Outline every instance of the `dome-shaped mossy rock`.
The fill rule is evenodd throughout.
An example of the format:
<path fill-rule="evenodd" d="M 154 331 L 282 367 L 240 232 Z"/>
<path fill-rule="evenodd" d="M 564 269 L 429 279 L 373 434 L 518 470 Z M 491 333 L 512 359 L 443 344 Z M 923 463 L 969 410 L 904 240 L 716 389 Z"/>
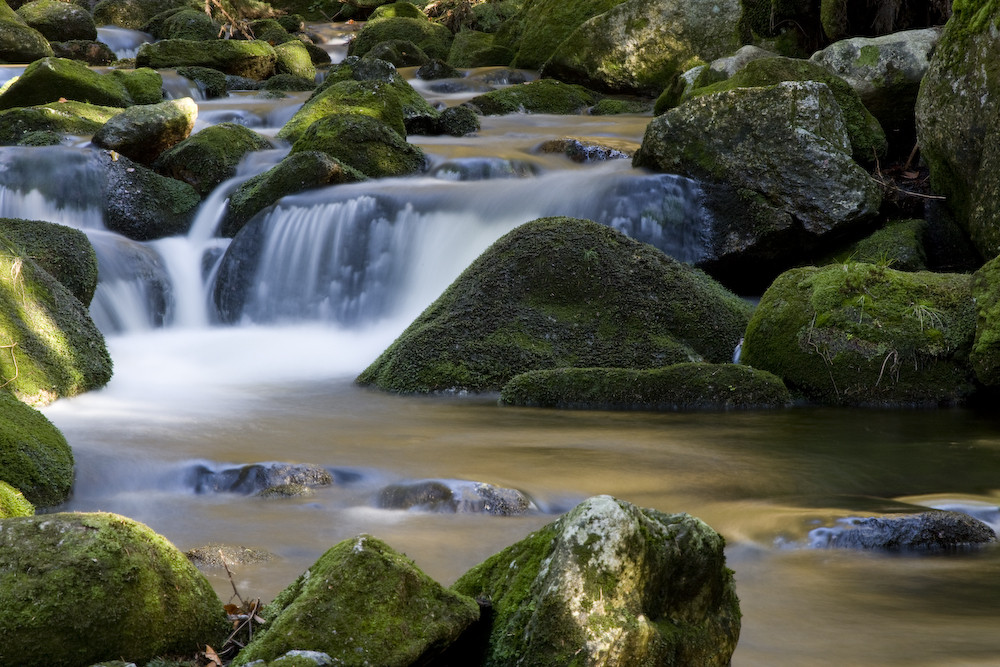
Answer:
<path fill-rule="evenodd" d="M 605 12 L 620 4 L 622 0 L 539 0 L 524 4 L 524 8 L 497 33 L 497 43 L 511 46 L 516 52 L 514 60 L 510 63 L 512 67 L 539 70 L 561 44 L 576 28 L 589 19 Z"/>
<path fill-rule="evenodd" d="M 872 406 L 929 406 L 961 404 L 973 391 L 973 376 L 969 355 L 976 329 L 976 309 L 969 275 L 897 271 L 877 265 L 850 262 L 839 265 L 793 269 L 779 276 L 763 296 L 747 328 L 742 357 L 743 363 L 778 374 L 789 387 L 820 403 Z"/>
<path fill-rule="evenodd" d="M 114 658 L 137 662 L 168 654 L 192 654 L 206 644 L 221 645 L 230 629 L 222 604 L 205 577 L 173 545 L 141 523 L 110 513 L 63 513 L 3 520 L 0 531 L 0 597 L 5 601 L 0 610 L 0 663 L 30 667 L 76 667 Z"/>
<path fill-rule="evenodd" d="M 125 107 L 135 104 L 153 104 L 162 101 L 162 79 L 158 73 L 149 69 L 139 69 L 132 71 L 114 70 L 102 75 L 90 69 L 86 64 L 78 61 L 51 57 L 39 59 L 27 67 L 22 75 L 5 87 L 0 95 L 0 109 L 40 105 L 65 99 L 112 107 Z"/>
<path fill-rule="evenodd" d="M 542 79 L 531 82 L 500 89 L 473 97 L 465 103 L 483 115 L 502 115 L 516 113 L 570 114 L 580 113 L 601 99 L 601 95 L 582 86 L 562 83 L 552 79 Z"/>
<path fill-rule="evenodd" d="M 292 153 L 317 150 L 371 178 L 377 178 L 409 175 L 424 170 L 426 159 L 421 149 L 409 143 L 391 127 L 379 119 L 364 114 L 350 113 L 333 113 L 313 122 L 292 147 Z"/>
<path fill-rule="evenodd" d="M 201 199 L 195 188 L 185 182 L 162 175 L 121 155 L 112 155 L 110 151 L 101 151 L 97 158 L 103 168 L 103 181 L 105 208 L 105 224 L 107 228 L 134 240 L 144 241 L 186 233 L 191 225 Z"/>
<path fill-rule="evenodd" d="M 306 648 L 326 653 L 339 664 L 402 667 L 415 664 L 428 664 L 479 617 L 479 608 L 474 600 L 446 589 L 419 570 L 412 561 L 374 537 L 361 535 L 335 545 L 263 610 L 263 616 L 268 622 L 233 662 L 234 666 L 247 664 L 257 659 L 274 660 L 293 648 Z"/>
<path fill-rule="evenodd" d="M 259 81 L 274 75 L 277 58 L 274 48 L 266 42 L 259 40 L 248 41 L 240 40 L 211 40 L 205 41 L 177 39 L 171 39 L 153 43 L 142 44 L 137 53 L 136 60 L 137 66 L 157 69 L 172 68 L 187 66 L 201 66 L 216 69 L 226 74 L 240 76 Z"/>
<path fill-rule="evenodd" d="M 0 111 L 0 145 L 18 145 L 25 141 L 26 137 L 34 133 L 45 132 L 57 135 L 61 138 L 67 136 L 89 136 L 95 134 L 103 124 L 122 111 L 121 107 L 105 107 L 74 101 L 66 101 L 26 107 L 17 107 Z"/>
<path fill-rule="evenodd" d="M 0 481 L 5 482 L 20 491 L 29 502 L 41 507 L 53 506 L 65 502 L 70 494 L 74 476 L 74 460 L 72 452 L 63 435 L 41 412 L 21 402 L 4 388 L 0 393 Z"/>
<path fill-rule="evenodd" d="M 397 67 L 423 66 L 432 60 L 418 46 L 407 40 L 388 40 L 377 44 L 368 51 L 364 57 L 380 59 L 391 63 Z"/>
<path fill-rule="evenodd" d="M 234 123 L 219 123 L 205 128 L 165 150 L 154 163 L 154 167 L 161 173 L 189 184 L 203 197 L 225 180 L 234 176 L 239 163 L 247 153 L 272 148 L 266 139 L 247 127 Z"/>
<path fill-rule="evenodd" d="M 7 63 L 30 63 L 42 58 L 53 56 L 53 50 L 47 39 L 37 30 L 17 21 L 0 18 L 0 62 Z"/>
<path fill-rule="evenodd" d="M 96 26 L 89 11 L 74 4 L 55 0 L 36 0 L 23 4 L 16 12 L 28 25 L 42 33 L 50 41 L 60 42 L 70 40 L 97 40 Z"/>
<path fill-rule="evenodd" d="M 193 130 L 199 109 L 192 98 L 186 97 L 149 105 L 133 105 L 104 124 L 94 135 L 91 143 L 96 146 L 112 150 L 140 163 L 151 164 L 165 150 L 187 138 Z"/>
<path fill-rule="evenodd" d="M 428 392 L 454 390 L 498 391 L 514 376 L 531 370 L 570 367 L 650 368 L 691 361 L 729 362 L 748 321 L 751 307 L 706 275 L 612 229 L 588 220 L 558 217 L 534 220 L 505 235 L 484 252 L 438 299 L 415 320 L 385 352 L 358 377 L 358 383 L 396 392 Z"/>
<path fill-rule="evenodd" d="M 17 254 L 31 258 L 61 283 L 85 306 L 89 306 L 94 294 L 98 279 L 98 266 L 95 252 L 86 234 L 77 229 L 44 221 L 4 218 L 0 218 L 0 247 L 16 248 Z"/>
<path fill-rule="evenodd" d="M 975 301 L 977 312 L 977 322 L 974 345 L 970 357 L 978 380 L 986 386 L 993 387 L 1000 385 L 1000 256 L 988 262 L 973 274 L 972 287 L 972 295 Z"/>
<path fill-rule="evenodd" d="M 325 87 L 317 94 L 311 97 L 285 124 L 278 132 L 277 137 L 293 143 L 300 138 L 314 122 L 332 114 L 363 114 L 378 119 L 390 127 L 401 136 L 405 137 L 406 133 L 400 97 L 397 90 L 392 84 L 382 81 L 371 81 L 344 80 Z"/>
<path fill-rule="evenodd" d="M 425 18 L 392 17 L 369 22 L 358 32 L 348 49 L 349 56 L 364 56 L 379 43 L 394 40 L 404 40 L 415 44 L 431 59 L 447 59 L 450 51 L 453 38 L 452 32 L 442 25 L 431 22 Z"/>
<path fill-rule="evenodd" d="M 190 0 L 101 0 L 94 5 L 92 12 L 96 25 L 112 25 L 137 30 L 142 30 L 143 26 L 157 15 L 168 10 L 179 8 L 188 8 L 199 9 L 199 4 Z"/>
<path fill-rule="evenodd" d="M 784 407 L 790 402 L 790 394 L 780 379 L 768 372 L 732 364 L 683 363 L 656 369 L 643 370 L 614 368 L 568 368 L 532 371 L 516 376 L 502 388 L 500 400 L 503 404 L 536 407 L 607 410 L 708 410 L 753 409 Z"/>
<path fill-rule="evenodd" d="M 182 39 L 202 41 L 218 39 L 222 26 L 209 15 L 202 10 L 197 10 L 190 7 L 178 7 L 158 14 L 143 26 L 143 31 L 151 33 L 156 40 L 173 39 Z"/>
<path fill-rule="evenodd" d="M 535 665 L 604 665 L 612 667 L 639 665 L 697 665 L 701 667 L 728 666 L 739 636 L 741 616 L 732 573 L 725 565 L 724 539 L 702 521 L 686 514 L 671 514 L 641 508 L 606 495 L 588 499 L 556 521 L 481 563 L 459 578 L 452 588 L 463 594 L 491 600 L 492 610 L 482 665 L 498 667 L 523 661 Z"/>
<path fill-rule="evenodd" d="M 276 57 L 275 71 L 279 74 L 288 74 L 305 79 L 314 80 L 316 76 L 316 68 L 305 45 L 292 37 L 292 41 L 274 46 Z"/>
<path fill-rule="evenodd" d="M 0 481 L 0 519 L 27 516 L 31 516 L 35 514 L 35 508 L 23 495 L 20 491 L 5 482 Z"/>
<path fill-rule="evenodd" d="M 46 405 L 61 396 L 70 396 L 103 387 L 111 377 L 112 365 L 103 337 L 90 318 L 87 309 L 70 291 L 12 243 L 4 242 L 0 248 L 0 346 L 0 381 L 21 400 L 32 405 Z"/>

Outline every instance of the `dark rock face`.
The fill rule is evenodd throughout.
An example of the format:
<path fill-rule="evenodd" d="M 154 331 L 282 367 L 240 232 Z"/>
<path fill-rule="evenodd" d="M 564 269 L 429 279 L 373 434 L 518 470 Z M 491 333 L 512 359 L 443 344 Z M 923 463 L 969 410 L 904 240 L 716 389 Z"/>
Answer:
<path fill-rule="evenodd" d="M 909 515 L 843 519 L 836 528 L 819 528 L 810 532 L 810 546 L 817 548 L 836 548 L 896 551 L 934 551 L 959 549 L 997 542 L 997 536 L 991 527 L 981 521 L 965 514 L 951 511 L 934 511 Z"/>
<path fill-rule="evenodd" d="M 243 466 L 214 470 L 204 465 L 195 466 L 188 472 L 187 480 L 197 493 L 214 493 L 225 492 L 251 495 L 263 492 L 272 487 L 296 484 L 304 485 L 309 487 L 328 486 L 334 483 L 334 476 L 323 467 L 305 464 L 270 463 L 259 463 Z"/>
<path fill-rule="evenodd" d="M 489 484 L 456 480 L 424 480 L 415 482 L 394 484 L 383 488 L 379 494 L 377 502 L 380 507 L 388 509 L 414 509 L 438 512 L 471 513 L 482 513 L 502 516 L 521 515 L 536 509 L 533 502 L 519 490 L 493 486 Z"/>

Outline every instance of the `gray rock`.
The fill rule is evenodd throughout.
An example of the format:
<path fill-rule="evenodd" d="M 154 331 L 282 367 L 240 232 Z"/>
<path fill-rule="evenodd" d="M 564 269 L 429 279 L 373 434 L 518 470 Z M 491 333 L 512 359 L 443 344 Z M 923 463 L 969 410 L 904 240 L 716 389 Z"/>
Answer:
<path fill-rule="evenodd" d="M 193 221 L 198 205 L 201 200 L 196 190 L 186 183 L 163 176 L 121 155 L 113 155 L 109 152 L 101 152 L 99 158 L 104 168 L 103 175 L 106 207 L 105 212 L 105 224 L 109 229 L 134 240 L 143 241 L 186 233 Z"/>
<path fill-rule="evenodd" d="M 92 138 L 92 143 L 99 147 L 113 150 L 135 161 L 149 165 L 165 150 L 187 138 L 193 130 L 198 110 L 197 104 L 189 97 L 176 100 L 170 100 L 153 105 L 134 105 L 106 122 Z"/>
<path fill-rule="evenodd" d="M 199 465 L 192 468 L 187 475 L 187 480 L 197 493 L 214 493 L 225 492 L 247 494 L 259 493 L 269 488 L 283 485 L 300 484 L 310 487 L 328 486 L 334 483 L 333 475 L 323 467 L 307 464 L 268 463 L 257 463 L 243 466 L 224 468 L 216 471 L 205 465 Z"/>
<path fill-rule="evenodd" d="M 836 527 L 817 528 L 809 532 L 810 546 L 814 548 L 837 548 L 896 551 L 933 551 L 962 549 L 997 542 L 997 537 L 992 528 L 983 522 L 965 514 L 951 511 L 934 511 L 910 515 L 841 519 Z"/>
<path fill-rule="evenodd" d="M 379 494 L 377 502 L 380 507 L 388 509 L 414 509 L 438 512 L 461 513 L 481 513 L 504 516 L 520 515 L 537 510 L 533 502 L 523 493 L 514 489 L 499 487 L 486 483 L 457 480 L 424 480 L 415 482 L 395 484 L 383 488 Z"/>
<path fill-rule="evenodd" d="M 54 55 L 47 39 L 37 30 L 21 23 L 10 20 L 0 19 L 0 62 L 11 63 L 30 63 L 42 58 Z"/>

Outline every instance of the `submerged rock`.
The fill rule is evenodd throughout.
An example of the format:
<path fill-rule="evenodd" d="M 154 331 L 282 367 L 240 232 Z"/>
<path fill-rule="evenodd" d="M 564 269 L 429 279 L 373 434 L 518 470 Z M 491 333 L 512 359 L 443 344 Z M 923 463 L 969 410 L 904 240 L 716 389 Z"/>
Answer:
<path fill-rule="evenodd" d="M 989 525 L 968 515 L 951 511 L 934 511 L 910 515 L 841 519 L 835 528 L 820 528 L 810 531 L 810 546 L 814 548 L 835 548 L 896 551 L 933 551 L 962 549 L 984 544 L 997 542 L 997 536 Z"/>
<path fill-rule="evenodd" d="M 429 663 L 478 618 L 479 610 L 474 600 L 443 588 L 418 569 L 409 559 L 374 537 L 362 535 L 336 544 L 264 609 L 263 615 L 268 622 L 233 662 L 233 666 L 244 665 L 258 659 L 273 660 L 294 648 L 325 652 L 339 664 L 397 666 Z"/>
<path fill-rule="evenodd" d="M 185 551 L 184 554 L 191 562 L 200 567 L 216 567 L 221 568 L 236 565 L 243 565 L 266 562 L 275 559 L 274 554 L 264 550 L 238 545 L 232 545 L 213 543 Z"/>
<path fill-rule="evenodd" d="M 424 480 L 414 482 L 394 484 L 384 488 L 379 492 L 377 506 L 387 509 L 416 509 L 435 512 L 480 513 L 503 516 L 519 515 L 538 510 L 533 502 L 519 490 L 500 487 L 485 483 L 456 480 Z"/>
<path fill-rule="evenodd" d="M 112 150 L 138 162 L 149 165 L 165 150 L 187 138 L 193 130 L 198 111 L 197 105 L 191 98 L 187 97 L 151 105 L 134 105 L 109 120 L 92 137 L 93 145 Z"/>
<path fill-rule="evenodd" d="M 622 149 L 592 141 L 572 138 L 546 140 L 537 147 L 539 153 L 563 153 L 572 161 L 580 163 L 613 159 L 631 159 L 635 151 L 628 148 Z"/>
<path fill-rule="evenodd" d="M 27 515 L 35 512 L 22 513 L 27 509 L 17 498 L 21 493 L 25 502 L 43 507 L 57 505 L 67 500 L 73 483 L 74 461 L 72 451 L 61 433 L 43 414 L 18 400 L 5 389 L 0 391 L 0 463 L 0 482 L 4 482 L 17 490 L 17 494 L 7 491 L 5 504 L 14 509 L 20 508 L 21 514 L 8 513 L 7 516 Z"/>
<path fill-rule="evenodd" d="M 284 485 L 299 484 L 309 487 L 328 486 L 334 484 L 334 476 L 327 470 L 317 465 L 280 463 L 259 463 L 216 470 L 204 465 L 196 465 L 187 473 L 187 483 L 198 493 L 218 493 L 223 492 L 247 494 L 259 494 L 270 488 Z"/>
<path fill-rule="evenodd" d="M 462 594 L 488 599 L 492 607 L 484 666 L 510 665 L 515 659 L 538 665 L 596 664 L 621 667 L 643 664 L 728 666 L 740 632 L 740 612 L 731 571 L 725 567 L 724 539 L 696 517 L 640 508 L 605 495 L 588 499 L 556 521 L 486 560 L 459 578 L 452 588 Z"/>
<path fill-rule="evenodd" d="M 610 228 L 591 221 L 568 218 L 543 218 L 520 226 L 494 243 L 358 377 L 357 382 L 390 391 L 423 392 L 456 390 L 497 391 L 514 376 L 529 370 L 564 367 L 616 367 L 647 368 L 702 359 L 718 362 L 728 361 L 748 322 L 750 305 L 728 292 L 708 276 Z"/>
<path fill-rule="evenodd" d="M 217 645 L 224 640 L 230 628 L 222 604 L 203 575 L 169 542 L 142 524 L 114 514 L 65 513 L 6 519 L 0 522 L 0 600 L 0 663 L 25 667 L 88 665 L 110 658 L 144 662 L 165 654 L 188 654 L 205 643 Z"/>

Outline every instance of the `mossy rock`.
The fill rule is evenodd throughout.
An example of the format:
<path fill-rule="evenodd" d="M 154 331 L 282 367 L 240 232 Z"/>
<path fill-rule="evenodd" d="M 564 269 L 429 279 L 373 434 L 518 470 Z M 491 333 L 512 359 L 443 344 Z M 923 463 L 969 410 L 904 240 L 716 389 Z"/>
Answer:
<path fill-rule="evenodd" d="M 199 9 L 199 4 L 190 0 L 100 0 L 93 8 L 92 12 L 94 20 L 97 25 L 113 25 L 130 29 L 139 30 L 158 14 L 171 9 L 189 7 L 195 9 Z"/>
<path fill-rule="evenodd" d="M 108 658 L 143 662 L 163 654 L 189 654 L 203 644 L 221 645 L 230 630 L 225 611 L 208 581 L 172 544 L 142 524 L 115 514 L 63 513 L 3 520 L 0 536 L 0 595 L 6 602 L 0 610 L 0 662 L 28 667 L 89 665 Z"/>
<path fill-rule="evenodd" d="M 2 299 L 0 303 L 0 344 L 10 347 L 0 351 L 0 373 L 8 391 L 12 391 L 20 400 L 33 405 L 44 405 L 61 396 L 70 396 L 103 387 L 111 377 L 112 363 L 101 334 L 90 319 L 87 309 L 70 291 L 12 243 L 7 242 L 0 253 Z"/>
<path fill-rule="evenodd" d="M 368 58 L 374 58 L 389 62 L 398 67 L 421 66 L 432 61 L 421 48 L 409 40 L 388 40 L 379 43 L 372 47 L 363 57 Z"/>
<path fill-rule="evenodd" d="M 31 63 L 39 59 L 53 56 L 53 51 L 48 40 L 37 30 L 21 23 L 19 16 L 17 21 L 0 19 L 0 63 Z"/>
<path fill-rule="evenodd" d="M 265 138 L 244 126 L 234 123 L 223 123 L 207 127 L 164 151 L 153 165 L 159 172 L 189 184 L 203 197 L 225 180 L 234 176 L 239 162 L 250 152 L 268 149 L 272 146 Z"/>
<path fill-rule="evenodd" d="M 535 665 L 693 665 L 719 667 L 728 666 L 739 636 L 741 615 L 731 570 L 725 568 L 724 539 L 702 521 L 686 514 L 664 514 L 603 495 L 588 499 L 559 519 L 493 556 L 460 577 L 451 588 L 460 593 L 490 601 L 492 610 L 482 664 L 488 667 L 509 665 L 528 656 Z"/>
<path fill-rule="evenodd" d="M 913 29 L 930 27 L 944 24 L 950 17 L 952 3 L 946 0 L 934 0 L 912 5 L 902 0 L 886 0 L 878 4 L 859 3 L 846 0 L 820 0 L 820 18 L 825 36 L 832 41 L 858 36 L 871 37 L 891 34 Z"/>
<path fill-rule="evenodd" d="M 218 70 L 207 67 L 198 66 L 178 67 L 176 72 L 181 76 L 195 82 L 206 99 L 220 98 L 229 96 L 226 83 L 226 75 Z"/>
<path fill-rule="evenodd" d="M 315 122 L 332 114 L 356 114 L 369 116 L 384 123 L 401 136 L 407 135 L 403 116 L 401 100 L 396 88 L 388 83 L 380 81 L 365 81 L 345 80 L 327 86 L 308 100 L 278 132 L 277 137 L 293 143 L 302 137 L 308 128 Z"/>
<path fill-rule="evenodd" d="M 467 107 L 458 106 L 449 107 L 442 111 L 434 126 L 435 134 L 447 134 L 453 136 L 466 136 L 480 130 L 481 126 L 478 115 Z"/>
<path fill-rule="evenodd" d="M 969 357 L 976 331 L 976 305 L 973 299 L 971 276 L 959 274 L 908 273 L 870 264 L 850 262 L 842 265 L 793 269 L 781 275 L 764 294 L 747 329 L 742 358 L 743 363 L 771 372 L 782 378 L 791 389 L 801 391 L 807 398 L 821 403 L 870 406 L 931 406 L 960 404 L 973 391 L 973 375 Z"/>
<path fill-rule="evenodd" d="M 125 107 L 135 104 L 152 104 L 162 101 L 162 80 L 159 74 L 149 69 L 141 69 L 130 72 L 114 70 L 105 74 L 100 74 L 92 70 L 84 63 L 73 60 L 47 57 L 36 61 L 27 67 L 22 75 L 5 87 L 0 95 L 0 109 L 40 105 L 64 99 L 80 101 L 102 106 Z"/>
<path fill-rule="evenodd" d="M 339 543 L 326 552 L 309 570 L 278 595 L 262 612 L 268 622 L 233 662 L 234 666 L 245 665 L 259 659 L 274 660 L 294 648 L 306 647 L 326 653 L 340 664 L 369 664 L 389 667 L 428 663 L 478 618 L 479 608 L 474 600 L 443 588 L 418 569 L 412 561 L 374 537 L 362 535 Z"/>
<path fill-rule="evenodd" d="M 6 389 L 0 390 L 0 475 L 0 481 L 17 489 L 23 503 L 15 495 L 8 493 L 6 500 L 0 503 L 10 502 L 14 508 L 20 507 L 24 510 L 24 502 L 44 507 L 57 505 L 66 501 L 70 495 L 74 476 L 74 461 L 72 452 L 61 432 L 39 411 L 21 402 Z"/>
<path fill-rule="evenodd" d="M 511 63 L 513 67 L 539 70 L 546 63 L 563 41 L 571 35 L 576 28 L 592 17 L 602 14 L 620 4 L 622 0 L 540 0 L 536 2 L 525 3 L 524 8 L 511 23 L 520 23 L 507 29 L 519 34 L 519 38 L 512 40 L 506 39 L 505 31 L 498 31 L 497 40 L 500 45 L 511 46 L 516 50 L 516 55 Z"/>
<path fill-rule="evenodd" d="M 314 80 L 316 76 L 316 68 L 305 45 L 301 42 L 292 38 L 292 40 L 275 46 L 274 49 L 276 57 L 275 70 L 276 74 L 287 74 L 309 80 Z"/>
<path fill-rule="evenodd" d="M 0 240 L 8 253 L 13 247 L 15 254 L 32 258 L 37 264 L 60 282 L 85 306 L 89 306 L 95 292 L 98 279 L 98 267 L 96 254 L 86 234 L 80 230 L 50 222 L 20 219 L 0 218 Z"/>
<path fill-rule="evenodd" d="M 364 180 L 364 175 L 319 151 L 304 151 L 289 155 L 273 168 L 242 183 L 230 196 L 229 205 L 222 222 L 220 232 L 224 237 L 232 237 L 258 212 L 276 202 L 282 197 L 311 188 L 334 184 Z"/>
<path fill-rule="evenodd" d="M 265 81 L 262 89 L 271 93 L 296 92 L 304 92 L 313 91 L 316 87 L 315 80 L 301 77 L 290 74 L 276 74 Z"/>
<path fill-rule="evenodd" d="M 16 12 L 26 24 L 42 33 L 50 41 L 63 41 L 79 39 L 86 40 L 97 40 L 96 26 L 89 11 L 76 5 L 58 0 L 35 0 L 22 5 Z"/>
<path fill-rule="evenodd" d="M 977 311 L 977 321 L 974 344 L 970 354 L 970 358 L 978 380 L 985 385 L 992 387 L 1000 385 L 1000 258 L 996 258 L 983 265 L 972 277 L 972 293 Z"/>
<path fill-rule="evenodd" d="M 411 42 L 423 50 L 429 58 L 447 59 L 451 46 L 453 35 L 445 26 L 419 18 L 392 17 L 367 23 L 357 34 L 348 49 L 349 55 L 364 56 L 379 43 L 391 40 L 405 40 Z"/>
<path fill-rule="evenodd" d="M 541 79 L 532 82 L 500 89 L 471 98 L 466 104 L 485 115 L 501 115 L 517 113 L 577 114 L 596 103 L 600 99 L 601 95 L 582 86 L 562 83 L 551 79 Z"/>
<path fill-rule="evenodd" d="M 463 30 L 455 34 L 447 62 L 454 67 L 471 68 L 493 66 L 508 66 L 514 58 L 514 52 L 509 47 L 495 43 L 497 38 L 494 34 L 470 30 Z"/>
<path fill-rule="evenodd" d="M 117 57 L 108 45 L 102 42 L 93 40 L 68 40 L 60 42 L 51 42 L 52 55 L 56 57 L 82 61 L 91 66 L 101 66 L 110 65 L 117 61 Z"/>
<path fill-rule="evenodd" d="M 188 66 L 201 66 L 216 69 L 226 74 L 240 76 L 259 81 L 267 78 L 274 73 L 277 57 L 274 48 L 265 41 L 221 40 L 200 41 L 196 40 L 172 39 L 153 43 L 143 44 L 139 49 L 136 56 L 137 67 L 148 67 L 156 69 L 173 68 Z"/>
<path fill-rule="evenodd" d="M 390 18 L 404 18 L 421 19 L 429 22 L 428 17 L 414 3 L 403 1 L 391 3 L 383 4 L 375 8 L 369 16 L 369 22 Z"/>
<path fill-rule="evenodd" d="M 409 143 L 393 128 L 377 118 L 359 113 L 332 113 L 312 123 L 293 145 L 292 153 L 317 150 L 371 178 L 377 178 L 409 175 L 424 170 L 426 159 L 421 149 Z"/>
<path fill-rule="evenodd" d="M 0 481 L 0 519 L 16 517 L 31 516 L 35 514 L 35 507 L 23 495 L 20 491 L 5 482 Z"/>
<path fill-rule="evenodd" d="M 753 59 L 728 79 L 703 87 L 694 89 L 691 93 L 692 98 L 738 88 L 771 86 L 784 81 L 814 81 L 827 85 L 840 108 L 851 143 L 852 156 L 859 161 L 870 162 L 886 153 L 887 139 L 879 123 L 863 104 L 857 92 L 842 78 L 832 73 L 826 68 L 810 61 L 781 57 Z"/>
<path fill-rule="evenodd" d="M 16 145 L 22 143 L 25 137 L 31 133 L 46 132 L 54 133 L 60 136 L 92 136 L 112 117 L 122 112 L 121 107 L 107 107 L 92 105 L 84 102 L 68 101 L 50 103 L 36 106 L 20 107 L 0 111 L 0 145 Z"/>
<path fill-rule="evenodd" d="M 152 164 L 162 152 L 188 137 L 194 127 L 198 111 L 197 104 L 190 98 L 181 98 L 150 105 L 133 105 L 104 124 L 92 137 L 92 145 L 111 150 L 143 164 Z"/>
<path fill-rule="evenodd" d="M 789 392 L 779 378 L 768 372 L 731 364 L 684 363 L 657 369 L 644 370 L 613 368 L 572 368 L 532 371 L 516 376 L 502 388 L 500 400 L 502 404 L 538 407 L 602 410 L 713 410 L 752 409 L 784 407 L 791 402 Z"/>
<path fill-rule="evenodd" d="M 222 26 L 210 16 L 203 11 L 188 7 L 178 7 L 155 15 L 147 24 L 143 26 L 143 30 L 153 35 L 157 40 L 172 39 L 181 39 L 199 41 L 213 40 L 218 39 Z"/>
<path fill-rule="evenodd" d="M 298 41 L 279 21 L 273 18 L 265 18 L 252 21 L 247 25 L 255 39 L 264 41 L 274 46 L 295 41 Z"/>
<path fill-rule="evenodd" d="M 105 194 L 105 224 L 107 228 L 134 240 L 145 241 L 187 233 L 190 228 L 201 199 L 197 191 L 189 184 L 176 179 L 163 176 L 150 169 L 123 156 L 112 156 L 110 152 L 100 152 L 99 159 L 103 168 L 103 186 Z"/>
<path fill-rule="evenodd" d="M 499 391 L 513 376 L 535 369 L 604 367 L 649 368 L 689 361 L 729 362 L 749 318 L 750 306 L 704 274 L 610 228 L 591 221 L 568 218 L 543 218 L 521 226 L 495 242 L 357 378 L 358 383 L 396 392 L 473 391 Z"/>
<path fill-rule="evenodd" d="M 650 114 L 653 110 L 653 104 L 646 100 L 636 99 L 620 99 L 606 98 L 599 101 L 589 109 L 591 115 L 599 116 L 604 115 L 635 114 Z"/>
<path fill-rule="evenodd" d="M 839 253 L 834 261 L 840 263 L 851 261 L 887 266 L 899 271 L 927 271 L 927 256 L 924 246 L 924 239 L 928 226 L 926 220 L 916 219 L 892 221 L 880 229 L 849 247 L 846 251 Z"/>

